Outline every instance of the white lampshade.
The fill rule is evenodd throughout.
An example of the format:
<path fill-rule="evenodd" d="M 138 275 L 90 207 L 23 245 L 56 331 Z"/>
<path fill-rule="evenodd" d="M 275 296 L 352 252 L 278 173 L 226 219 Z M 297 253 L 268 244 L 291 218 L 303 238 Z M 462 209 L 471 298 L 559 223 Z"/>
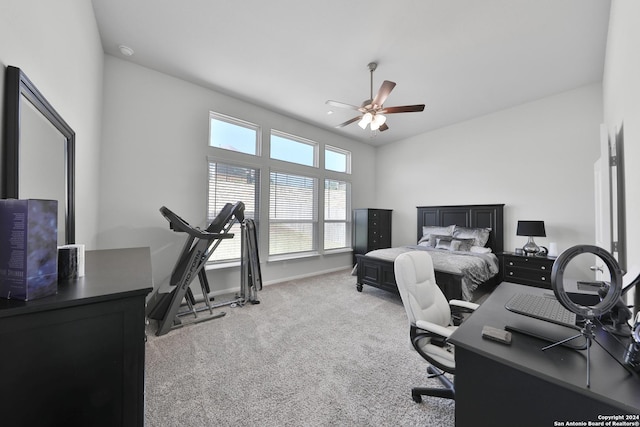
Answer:
<path fill-rule="evenodd" d="M 384 115 L 380 114 L 376 114 L 371 123 L 371 130 L 378 130 L 380 126 L 381 126 L 386 122 L 386 118 Z"/>
<path fill-rule="evenodd" d="M 365 129 L 367 125 L 371 123 L 373 119 L 373 115 L 370 113 L 368 112 L 364 114 L 362 118 L 358 124 L 362 129 Z"/>

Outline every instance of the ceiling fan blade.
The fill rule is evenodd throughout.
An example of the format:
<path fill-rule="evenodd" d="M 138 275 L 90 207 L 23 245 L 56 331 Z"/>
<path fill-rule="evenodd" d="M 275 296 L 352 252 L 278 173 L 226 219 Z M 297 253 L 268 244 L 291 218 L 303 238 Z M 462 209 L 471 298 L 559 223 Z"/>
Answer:
<path fill-rule="evenodd" d="M 386 123 L 385 123 L 381 125 L 378 130 L 379 131 L 381 132 L 386 130 L 389 129 L 389 128 Z"/>
<path fill-rule="evenodd" d="M 387 114 L 401 113 L 410 112 L 422 112 L 425 108 L 425 104 L 420 104 L 418 105 L 413 105 L 401 106 L 391 107 L 385 108 L 379 111 L 380 113 Z"/>
<path fill-rule="evenodd" d="M 355 110 L 359 110 L 361 107 L 336 101 L 330 100 L 329 100 L 325 102 L 327 104 L 335 107 L 352 109 Z"/>
<path fill-rule="evenodd" d="M 396 85 L 397 83 L 385 80 L 382 84 L 372 103 L 373 105 L 382 106 L 389 95 Z"/>
<path fill-rule="evenodd" d="M 334 127 L 339 128 L 340 128 L 344 127 L 361 119 L 361 116 L 358 116 L 346 121 Z"/>

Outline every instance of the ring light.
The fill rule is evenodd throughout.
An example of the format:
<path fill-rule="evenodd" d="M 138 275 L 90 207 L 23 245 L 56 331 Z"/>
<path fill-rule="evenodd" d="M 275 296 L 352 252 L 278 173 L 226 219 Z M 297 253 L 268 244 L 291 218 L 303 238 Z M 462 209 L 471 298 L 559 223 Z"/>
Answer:
<path fill-rule="evenodd" d="M 561 253 L 553 264 L 551 278 L 552 288 L 556 297 L 565 308 L 572 312 L 589 319 L 600 316 L 610 311 L 616 304 L 622 293 L 622 272 L 618 263 L 609 252 L 599 247 L 591 245 L 577 245 L 568 249 Z M 603 297 L 599 303 L 593 306 L 586 306 L 573 302 L 564 288 L 564 272 L 570 260 L 581 253 L 591 253 L 596 255 L 603 260 L 610 272 L 611 280 L 607 294 Z"/>

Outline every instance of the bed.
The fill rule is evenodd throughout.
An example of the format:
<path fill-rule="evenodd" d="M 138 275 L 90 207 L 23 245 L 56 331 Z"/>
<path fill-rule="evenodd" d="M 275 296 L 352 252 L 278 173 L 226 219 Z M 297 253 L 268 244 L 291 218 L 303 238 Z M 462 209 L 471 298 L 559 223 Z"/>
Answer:
<path fill-rule="evenodd" d="M 412 250 L 428 250 L 433 259 L 437 282 L 448 300 L 453 299 L 474 300 L 473 292 L 480 287 L 487 288 L 497 284 L 499 273 L 499 263 L 496 255 L 503 251 L 503 204 L 484 205 L 424 206 L 417 207 L 417 237 L 416 242 L 421 244 L 385 249 L 381 249 L 364 254 L 356 254 L 357 266 L 357 290 L 362 292 L 364 284 L 392 292 L 398 293 L 393 266 L 394 260 L 400 253 Z M 453 226 L 461 228 L 457 230 L 490 229 L 485 247 L 490 249 L 469 251 L 449 250 L 442 249 L 438 238 L 438 248 L 432 247 L 433 240 L 425 241 L 424 231 Z M 464 267 L 465 263 L 472 266 Z"/>

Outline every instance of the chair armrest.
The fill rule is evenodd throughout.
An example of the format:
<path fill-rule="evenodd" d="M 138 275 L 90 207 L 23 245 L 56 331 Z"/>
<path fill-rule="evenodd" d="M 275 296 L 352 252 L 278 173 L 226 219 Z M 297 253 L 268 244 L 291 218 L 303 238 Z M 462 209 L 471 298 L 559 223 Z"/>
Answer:
<path fill-rule="evenodd" d="M 458 300 L 449 300 L 449 305 L 453 307 L 456 307 L 466 309 L 472 311 L 476 310 L 479 306 L 479 304 L 474 303 L 466 301 Z"/>
<path fill-rule="evenodd" d="M 447 338 L 453 333 L 454 330 L 431 323 L 420 320 L 416 321 L 416 327 L 422 330 L 441 336 Z"/>

